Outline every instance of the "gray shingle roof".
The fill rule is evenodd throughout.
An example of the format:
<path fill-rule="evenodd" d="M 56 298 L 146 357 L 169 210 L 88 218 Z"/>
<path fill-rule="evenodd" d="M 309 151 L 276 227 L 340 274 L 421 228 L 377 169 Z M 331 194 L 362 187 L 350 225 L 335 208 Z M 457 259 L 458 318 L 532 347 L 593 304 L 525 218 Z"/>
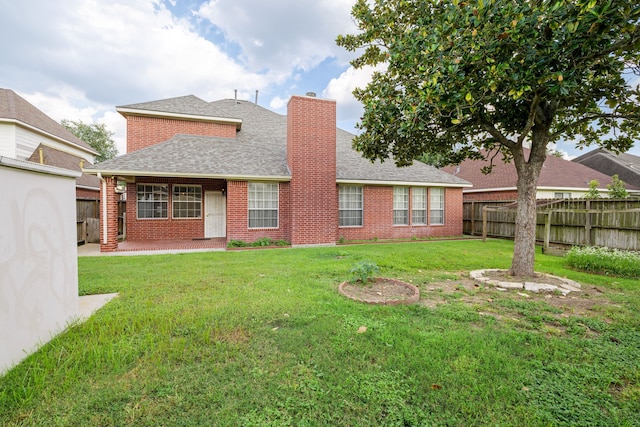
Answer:
<path fill-rule="evenodd" d="M 65 128 L 28 102 L 13 91 L 9 89 L 0 88 L 0 119 L 8 119 L 23 123 L 32 127 L 61 139 L 65 141 L 71 145 L 75 145 L 96 154 L 97 153 L 91 146 L 74 135 Z"/>
<path fill-rule="evenodd" d="M 42 144 L 41 143 L 27 160 L 31 161 L 35 163 L 40 163 L 40 157 L 39 150 L 42 149 L 43 159 L 42 158 L 44 164 L 81 172 L 80 162 L 83 161 L 85 168 L 92 166 L 92 164 L 79 157 L 73 155 Z M 76 179 L 76 185 L 79 186 L 91 188 L 97 191 L 100 189 L 100 179 L 94 175 L 83 173 L 80 177 Z"/>
<path fill-rule="evenodd" d="M 373 163 L 366 159 L 359 153 L 352 148 L 351 143 L 354 135 L 345 131 L 338 129 L 337 134 L 337 180 L 385 182 L 424 183 L 457 186 L 471 186 L 467 181 L 426 164 L 416 161 L 411 166 L 403 167 L 397 167 L 391 158 L 383 163 L 377 160 Z"/>
<path fill-rule="evenodd" d="M 115 107 L 118 109 L 130 109 L 179 114 L 198 115 L 203 116 L 237 118 L 229 115 L 224 111 L 213 104 L 205 101 L 193 95 L 184 96 L 134 104 L 125 105 Z"/>
<path fill-rule="evenodd" d="M 246 101 L 224 100 L 207 103 L 208 107 L 197 97 L 189 96 L 126 106 L 129 108 L 152 108 L 170 113 L 193 114 L 197 112 L 188 109 L 188 105 L 196 107 L 201 115 L 206 111 L 214 112 L 219 117 L 241 118 L 243 122 L 242 129 L 236 134 L 236 138 L 221 138 L 187 135 L 177 135 L 169 140 L 95 165 L 94 170 L 124 175 L 128 173 L 174 176 L 178 174 L 187 175 L 207 175 L 219 177 L 291 177 L 286 162 L 286 151 L 287 117 Z M 337 179 L 345 181 L 423 183 L 456 186 L 469 186 L 467 181 L 419 162 L 409 167 L 399 168 L 391 161 L 372 163 L 351 148 L 353 135 L 337 128 Z"/>
<path fill-rule="evenodd" d="M 616 154 L 607 150 L 602 148 L 598 148 L 582 155 L 571 161 L 582 164 L 610 176 L 616 174 L 625 182 L 640 188 L 640 157 L 627 153 Z"/>

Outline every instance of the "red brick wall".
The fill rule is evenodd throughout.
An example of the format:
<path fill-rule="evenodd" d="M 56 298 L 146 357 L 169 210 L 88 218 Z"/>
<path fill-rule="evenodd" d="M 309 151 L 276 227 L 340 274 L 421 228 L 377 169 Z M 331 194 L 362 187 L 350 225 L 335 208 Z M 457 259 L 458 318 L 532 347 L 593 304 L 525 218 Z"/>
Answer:
<path fill-rule="evenodd" d="M 393 186 L 364 186 L 363 191 L 363 203 L 364 215 L 362 227 L 340 227 L 338 231 L 338 238 L 344 238 L 348 240 L 366 240 L 375 238 L 382 239 L 407 238 L 416 237 L 421 238 L 439 236 L 453 236 L 462 234 L 462 208 L 462 189 L 450 188 L 445 188 L 445 225 L 393 225 Z M 427 199 L 427 222 L 429 222 L 429 193 Z M 409 199 L 411 210 L 411 195 Z"/>
<path fill-rule="evenodd" d="M 337 239 L 338 211 L 336 181 L 336 102 L 310 97 L 293 96 L 289 101 L 287 116 L 287 159 L 291 174 L 290 194 L 291 208 L 291 241 L 293 245 L 335 243 Z"/>
<path fill-rule="evenodd" d="M 127 195 L 126 236 L 127 240 L 150 240 L 173 239 L 188 239 L 204 237 L 204 199 L 205 191 L 219 191 L 223 189 L 225 184 L 223 180 L 176 178 L 152 178 L 138 177 L 136 183 L 128 183 L 127 188 Z M 142 184 L 168 184 L 168 218 L 156 219 L 137 219 L 137 183 Z M 174 184 L 181 185 L 202 185 L 202 217 L 195 219 L 172 219 L 172 188 Z"/>
<path fill-rule="evenodd" d="M 101 252 L 112 252 L 116 250 L 118 246 L 118 201 L 121 195 L 115 192 L 115 188 L 117 184 L 117 180 L 113 177 L 105 177 L 106 185 L 101 186 L 100 227 L 100 248 Z M 106 221 L 107 233 L 107 238 L 105 243 L 104 228 L 104 221 Z M 105 211 L 103 206 L 106 202 L 106 220 L 104 216 Z"/>
<path fill-rule="evenodd" d="M 511 190 L 509 191 L 490 191 L 478 193 L 464 193 L 464 201 L 490 201 L 513 200 L 517 200 L 517 190 Z"/>
<path fill-rule="evenodd" d="M 204 136 L 214 136 L 232 138 L 236 138 L 236 126 L 233 124 L 222 124 L 184 120 L 154 117 L 127 116 L 127 152 L 129 153 L 167 140 L 178 134 L 186 134 Z"/>
<path fill-rule="evenodd" d="M 100 191 L 98 190 L 91 190 L 87 189 L 79 188 L 76 187 L 76 198 L 79 199 L 92 199 L 99 200 L 100 198 Z"/>
<path fill-rule="evenodd" d="M 244 181 L 229 181 L 227 185 L 227 241 L 234 240 L 241 240 L 247 242 L 252 242 L 264 237 L 268 237 L 274 240 L 282 240 L 291 241 L 290 214 L 290 185 L 287 181 L 279 183 L 279 209 L 278 228 L 265 228 L 249 229 L 248 224 L 248 182 Z"/>

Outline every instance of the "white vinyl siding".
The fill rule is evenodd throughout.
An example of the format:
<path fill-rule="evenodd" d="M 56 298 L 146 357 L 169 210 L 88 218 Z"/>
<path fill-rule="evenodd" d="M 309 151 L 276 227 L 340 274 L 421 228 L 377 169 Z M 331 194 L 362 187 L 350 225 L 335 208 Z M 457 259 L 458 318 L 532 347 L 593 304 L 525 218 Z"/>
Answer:
<path fill-rule="evenodd" d="M 339 226 L 344 227 L 348 227 L 363 226 L 363 186 L 340 185 L 339 188 Z"/>
<path fill-rule="evenodd" d="M 278 190 L 278 183 L 272 183 L 250 182 L 248 185 L 248 211 L 249 217 L 248 224 L 249 228 L 278 228 L 278 223 L 279 195 Z"/>

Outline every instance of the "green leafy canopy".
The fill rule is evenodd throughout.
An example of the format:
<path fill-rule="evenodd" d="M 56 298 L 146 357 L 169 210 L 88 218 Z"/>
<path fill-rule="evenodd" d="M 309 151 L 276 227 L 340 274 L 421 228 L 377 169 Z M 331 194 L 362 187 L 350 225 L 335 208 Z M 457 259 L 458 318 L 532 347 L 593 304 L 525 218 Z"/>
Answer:
<path fill-rule="evenodd" d="M 579 145 L 598 144 L 614 151 L 627 151 L 640 134 L 638 98 L 639 90 L 629 86 L 632 71 L 638 71 L 640 38 L 640 4 L 626 0 L 596 1 L 518 1 L 358 0 L 351 12 L 361 31 L 357 34 L 338 36 L 337 43 L 351 51 L 364 49 L 363 54 L 351 63 L 356 67 L 383 65 L 366 87 L 357 89 L 354 93 L 365 109 L 359 127 L 364 131 L 354 139 L 354 147 L 370 159 L 393 157 L 399 165 L 410 163 L 424 153 L 447 153 L 447 163 L 456 163 L 468 157 L 476 157 L 479 148 L 501 148 L 508 156 L 517 154 L 525 141 L 532 143 L 532 153 L 559 139 L 576 140 Z"/>
<path fill-rule="evenodd" d="M 630 83 L 640 68 L 640 3 L 626 0 L 531 0 L 358 0 L 351 11 L 360 33 L 338 36 L 337 43 L 351 51 L 362 50 L 363 54 L 351 63 L 356 69 L 368 65 L 376 67 L 370 84 L 353 92 L 363 106 L 363 117 L 357 126 L 364 131 L 353 139 L 354 148 L 371 160 L 393 158 L 400 167 L 420 157 L 436 158 L 441 165 L 458 163 L 467 158 L 494 158 L 499 149 L 507 161 L 513 160 L 517 174 L 518 201 L 511 275 L 523 276 L 533 275 L 535 238 L 535 203 L 538 178 L 547 154 L 547 144 L 563 139 L 585 146 L 594 143 L 614 151 L 626 151 L 640 135 L 639 87 L 632 88 Z"/>
<path fill-rule="evenodd" d="M 95 159 L 97 163 L 116 157 L 118 155 L 118 151 L 114 141 L 112 138 L 114 133 L 106 128 L 106 124 L 100 123 L 87 124 L 80 121 L 71 121 L 64 118 L 60 124 L 77 137 L 91 146 L 98 154 Z"/>

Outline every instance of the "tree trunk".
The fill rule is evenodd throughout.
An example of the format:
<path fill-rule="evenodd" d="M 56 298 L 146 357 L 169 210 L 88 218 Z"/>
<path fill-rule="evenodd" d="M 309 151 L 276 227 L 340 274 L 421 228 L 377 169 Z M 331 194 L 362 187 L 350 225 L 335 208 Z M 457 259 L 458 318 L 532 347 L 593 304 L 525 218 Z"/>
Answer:
<path fill-rule="evenodd" d="M 532 148 L 528 159 L 525 159 L 525 154 L 521 146 L 515 147 L 512 151 L 518 176 L 517 185 L 518 192 L 514 242 L 514 252 L 510 272 L 511 276 L 530 277 L 534 275 L 536 228 L 536 199 L 538 178 L 546 157 L 546 143 L 544 135 L 537 135 L 533 131 L 532 140 Z"/>

